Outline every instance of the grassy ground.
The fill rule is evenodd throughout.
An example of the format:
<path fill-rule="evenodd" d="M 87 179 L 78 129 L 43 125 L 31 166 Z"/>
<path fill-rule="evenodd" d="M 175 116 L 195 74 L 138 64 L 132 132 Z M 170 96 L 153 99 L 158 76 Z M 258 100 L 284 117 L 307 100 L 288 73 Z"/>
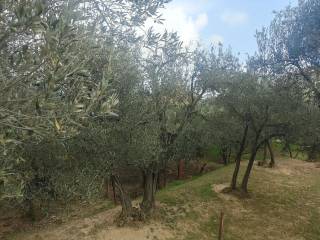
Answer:
<path fill-rule="evenodd" d="M 218 193 L 212 190 L 213 184 L 218 187 L 228 184 L 232 170 L 232 166 L 221 169 L 187 183 L 176 186 L 171 186 L 167 189 L 159 193 L 159 197 L 160 201 L 170 206 L 179 206 L 184 208 L 186 214 L 173 222 L 177 223 L 178 232 L 182 232 L 184 236 L 180 239 L 190 240 L 195 239 L 216 239 L 218 229 L 219 215 L 220 211 L 225 212 L 225 240 L 254 239 L 302 239 L 311 240 L 320 239 L 320 170 L 316 168 L 313 163 L 308 163 L 296 160 L 282 160 L 275 169 L 256 167 L 250 180 L 249 189 L 251 190 L 249 198 L 244 199 L 238 198 L 234 195 Z"/>
<path fill-rule="evenodd" d="M 196 177 L 190 180 L 173 182 L 167 188 L 160 191 L 157 196 L 159 204 L 155 218 L 146 223 L 141 223 L 135 226 L 121 228 L 117 228 L 112 221 L 120 209 L 105 210 L 77 220 L 65 221 L 59 226 L 55 226 L 44 229 L 33 230 L 32 232 L 21 232 L 7 237 L 7 239 L 44 239 L 48 240 L 59 239 L 100 239 L 107 240 L 115 239 L 119 240 L 152 239 L 179 239 L 184 240 L 217 239 L 220 211 L 225 212 L 225 233 L 224 240 L 239 240 L 243 239 L 250 240 L 316 240 L 320 238 L 320 169 L 313 163 L 303 162 L 298 160 L 282 159 L 274 170 L 255 166 L 249 185 L 250 193 L 248 198 L 239 198 L 231 194 L 224 194 L 219 191 L 228 184 L 233 170 L 233 165 L 212 172 L 200 177 Z M 245 166 L 241 170 L 242 175 Z M 244 161 L 242 165 L 247 165 Z"/>

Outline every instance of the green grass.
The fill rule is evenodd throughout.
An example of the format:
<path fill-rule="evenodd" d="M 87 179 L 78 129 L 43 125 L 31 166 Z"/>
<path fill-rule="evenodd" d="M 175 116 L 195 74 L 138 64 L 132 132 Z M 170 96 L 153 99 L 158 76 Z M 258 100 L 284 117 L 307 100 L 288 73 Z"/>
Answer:
<path fill-rule="evenodd" d="M 187 210 L 187 214 L 174 220 L 184 224 L 186 229 L 193 229 L 185 233 L 182 239 L 186 240 L 207 239 L 216 239 L 218 230 L 220 211 L 224 211 L 225 215 L 225 240 L 258 239 L 281 239 L 285 240 L 298 239 L 315 240 L 320 238 L 320 170 L 315 168 L 310 170 L 308 169 L 304 171 L 302 166 L 300 171 L 299 166 L 290 168 L 290 160 L 283 160 L 283 164 L 281 164 L 281 169 L 271 169 L 259 167 L 255 167 L 249 182 L 249 198 L 241 199 L 234 196 L 224 199 L 221 193 L 217 193 L 212 190 L 212 184 L 228 184 L 233 170 L 233 165 L 222 168 L 190 181 L 184 183 L 172 184 L 166 189 L 159 192 L 157 198 L 162 202 L 172 206 L 185 206 Z M 240 180 L 247 162 L 243 161 L 239 180 Z M 289 167 L 288 174 L 282 169 L 282 165 Z M 293 163 L 297 163 L 296 159 Z"/>
<path fill-rule="evenodd" d="M 304 232 L 304 238 L 307 240 L 309 240 L 320 239 L 320 229 L 319 225 L 320 221 L 320 217 L 319 210 L 316 209 L 311 212 L 310 223 L 310 224 L 305 227 L 307 228 L 302 229 Z"/>
<path fill-rule="evenodd" d="M 201 176 L 194 177 L 191 179 L 185 181 L 181 181 L 181 180 L 170 183 L 168 187 L 158 192 L 157 199 L 162 202 L 167 203 L 168 201 L 172 204 L 180 204 L 190 200 L 190 199 L 199 201 L 206 200 L 215 196 L 216 195 L 212 190 L 212 182 L 220 182 L 222 183 L 229 180 L 229 177 L 233 169 L 231 165 L 230 166 L 221 168 L 216 170 L 211 173 Z"/>
<path fill-rule="evenodd" d="M 193 195 L 197 197 L 203 201 L 209 201 L 213 199 L 213 198 L 217 196 L 217 194 L 213 191 L 212 190 L 212 186 L 211 184 L 207 184 L 205 185 L 199 186 L 198 188 L 194 189 L 193 194 Z"/>
<path fill-rule="evenodd" d="M 206 240 L 217 239 L 220 214 L 222 210 L 225 216 L 224 227 L 224 240 L 271 240 L 275 239 L 288 240 L 320 240 L 320 170 L 310 163 L 285 158 L 280 161 L 278 155 L 276 161 L 278 166 L 274 169 L 255 166 L 249 181 L 249 194 L 247 198 L 239 197 L 233 194 L 224 194 L 215 192 L 213 186 L 218 184 L 219 187 L 228 186 L 233 170 L 233 165 L 226 166 L 204 175 L 195 177 L 184 181 L 179 180 L 171 183 L 165 188 L 158 192 L 156 198 L 161 204 L 154 218 L 150 222 L 155 222 L 167 228 L 174 236 L 171 240 Z M 94 219 L 95 215 L 112 207 L 112 203 L 108 203 L 92 206 L 87 210 L 78 207 L 78 218 L 84 218 L 89 216 Z M 102 231 L 106 231 L 104 219 L 95 222 L 96 226 L 91 233 L 93 237 Z M 243 161 L 239 177 L 240 182 L 248 161 Z M 36 236 L 39 232 L 36 228 L 32 234 Z M 23 239 L 21 233 L 18 238 L 8 238 L 11 239 Z M 70 219 L 66 218 L 66 229 Z M 55 226 L 50 227 L 55 231 Z"/>

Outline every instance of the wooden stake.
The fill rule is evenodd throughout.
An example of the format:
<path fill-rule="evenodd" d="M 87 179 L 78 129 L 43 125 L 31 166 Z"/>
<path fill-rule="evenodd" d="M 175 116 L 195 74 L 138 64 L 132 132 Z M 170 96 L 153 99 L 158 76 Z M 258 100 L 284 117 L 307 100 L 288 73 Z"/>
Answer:
<path fill-rule="evenodd" d="M 224 226 L 224 214 L 222 210 L 220 216 L 219 232 L 218 240 L 223 240 Z"/>
<path fill-rule="evenodd" d="M 178 165 L 178 179 L 180 180 L 184 178 L 185 172 L 185 161 L 181 159 L 180 158 Z"/>

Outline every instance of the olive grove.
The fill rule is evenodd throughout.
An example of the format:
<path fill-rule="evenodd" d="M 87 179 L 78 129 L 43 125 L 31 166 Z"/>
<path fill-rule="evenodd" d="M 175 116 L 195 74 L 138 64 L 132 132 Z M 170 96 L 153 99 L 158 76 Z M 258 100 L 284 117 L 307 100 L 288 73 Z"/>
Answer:
<path fill-rule="evenodd" d="M 320 3 L 315 0 L 301 1 L 297 7 L 290 7 L 276 14 L 270 26 L 257 31 L 258 51 L 243 64 L 229 48 L 219 45 L 208 48 L 201 46 L 186 48 L 176 33 L 166 32 L 158 33 L 153 29 L 144 30 L 144 23 L 148 19 L 161 23 L 160 10 L 169 0 L 146 0 L 142 1 L 122 0 L 72 0 L 68 1 L 44 0 L 25 0 L 11 1 L 1 0 L 0 5 L 0 201 L 3 206 L 16 206 L 33 218 L 35 208 L 41 208 L 51 201 L 69 202 L 102 197 L 106 182 L 111 182 L 122 207 L 121 219 L 143 219 L 153 213 L 160 178 L 166 178 L 168 166 L 182 160 L 190 161 L 204 155 L 213 145 L 218 147 L 223 164 L 235 163 L 234 173 L 230 178 L 230 189 L 247 192 L 251 171 L 260 150 L 269 153 L 271 159 L 267 166 L 272 168 L 277 164 L 273 146 L 273 140 L 280 140 L 292 158 L 291 146 L 295 145 L 307 152 L 310 160 L 316 159 L 320 149 L 319 129 L 320 101 L 319 75 Z M 142 198 L 138 209 L 133 206 L 131 197 L 123 181 L 124 169 L 134 169 L 141 174 Z M 238 186 L 240 164 L 248 164 L 240 186 Z"/>

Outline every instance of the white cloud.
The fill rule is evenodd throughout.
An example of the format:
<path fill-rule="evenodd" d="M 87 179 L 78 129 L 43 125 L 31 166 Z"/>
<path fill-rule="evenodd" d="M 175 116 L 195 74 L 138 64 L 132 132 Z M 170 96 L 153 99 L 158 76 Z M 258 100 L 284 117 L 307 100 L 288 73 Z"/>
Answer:
<path fill-rule="evenodd" d="M 224 40 L 224 39 L 221 35 L 215 34 L 214 34 L 210 37 L 209 41 L 210 39 L 210 43 L 215 44 L 213 45 L 223 44 Z"/>
<path fill-rule="evenodd" d="M 166 8 L 161 10 L 162 18 L 166 20 L 164 20 L 163 24 L 154 24 L 152 20 L 146 22 L 145 27 L 148 28 L 152 26 L 156 31 L 162 33 L 165 29 L 169 31 L 173 31 L 177 32 L 181 39 L 184 43 L 184 45 L 193 45 L 200 40 L 200 35 L 201 31 L 207 26 L 208 22 L 208 18 L 207 13 L 203 11 L 201 12 L 198 8 L 193 9 L 188 5 L 182 3 L 178 4 L 176 3 L 172 4 L 168 4 Z"/>
<path fill-rule="evenodd" d="M 201 30 L 203 28 L 208 24 L 208 17 L 206 13 L 202 13 L 198 15 L 196 21 L 195 19 L 195 24 L 196 28 Z"/>
<path fill-rule="evenodd" d="M 232 26 L 236 26 L 244 24 L 248 21 L 248 17 L 247 13 L 239 11 L 232 11 L 228 10 L 228 11 L 223 12 L 220 17 L 221 20 L 225 23 Z"/>

